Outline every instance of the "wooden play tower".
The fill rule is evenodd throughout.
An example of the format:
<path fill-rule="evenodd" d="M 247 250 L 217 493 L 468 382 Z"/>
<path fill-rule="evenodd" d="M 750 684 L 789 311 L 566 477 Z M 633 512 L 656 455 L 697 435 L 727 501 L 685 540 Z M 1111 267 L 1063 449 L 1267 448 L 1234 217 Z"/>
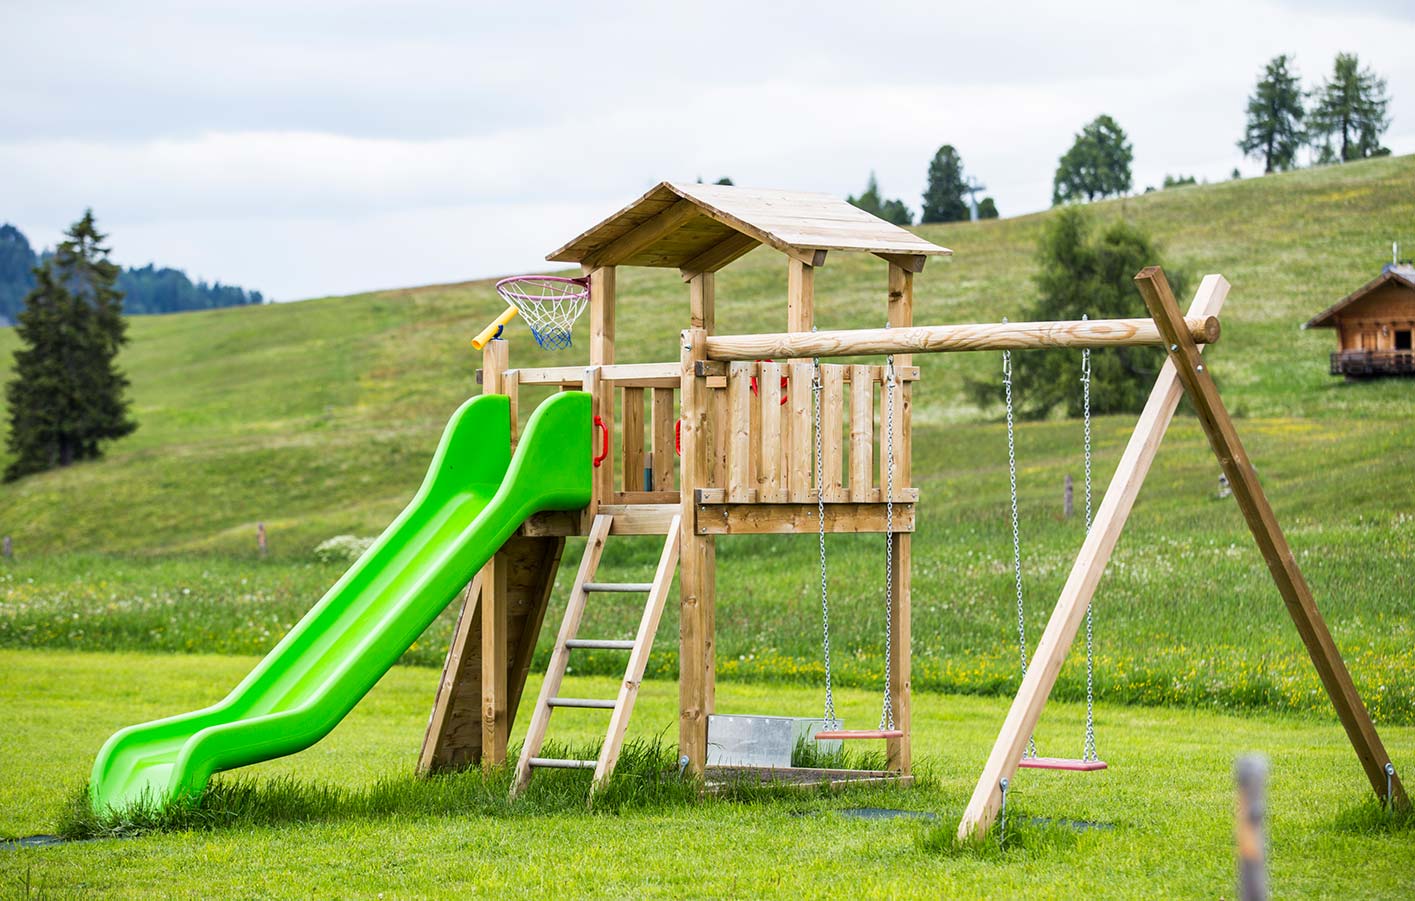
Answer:
<path fill-rule="evenodd" d="M 897 731 L 885 740 L 889 775 L 906 779 L 911 771 L 911 542 L 919 493 L 911 482 L 911 411 L 915 353 L 1057 347 L 1163 346 L 1170 355 L 1112 481 L 974 793 L 959 834 L 988 828 L 1002 799 L 999 784 L 1012 777 L 1179 399 L 1187 390 L 1291 614 L 1378 795 L 1403 802 L 1404 792 L 1314 603 L 1203 364 L 1199 345 L 1215 340 L 1227 283 L 1217 275 L 1206 278 L 1186 318 L 1157 269 L 1136 277 L 1152 318 L 1009 324 L 914 326 L 913 281 L 929 257 L 951 252 L 831 196 L 697 184 L 663 183 L 547 256 L 550 261 L 579 265 L 588 281 L 588 365 L 512 368 L 506 340 L 490 341 L 483 350 L 482 390 L 510 396 L 513 442 L 521 389 L 584 390 L 592 396 L 598 449 L 591 502 L 583 511 L 540 515 L 528 520 L 468 586 L 419 760 L 422 772 L 502 763 L 567 536 L 589 538 L 535 711 L 516 784 L 523 785 L 531 766 L 593 767 L 601 779 L 611 771 L 675 567 L 679 576 L 680 751 L 690 772 L 702 773 L 707 760 L 709 716 L 714 713 L 715 551 L 720 536 L 775 533 L 887 533 L 893 560 L 888 616 L 896 652 L 888 660 L 889 709 Z M 687 286 L 688 315 L 676 362 L 616 363 L 616 272 L 622 266 L 677 268 Z M 716 272 L 762 244 L 783 255 L 787 269 L 784 332 L 723 337 L 715 330 Z M 870 253 L 881 260 L 880 299 L 885 328 L 814 332 L 814 273 L 834 253 Z M 604 708 L 611 713 L 606 745 L 598 761 L 556 761 L 535 757 L 555 706 Z M 559 678 L 576 648 L 618 649 L 627 653 L 626 677 L 617 699 L 558 698 Z M 613 535 L 663 535 L 664 550 L 652 582 L 607 585 L 593 579 L 603 545 Z M 641 592 L 647 597 L 639 632 L 633 637 L 578 637 L 579 614 L 598 592 Z M 892 380 L 887 365 L 836 364 L 828 358 L 892 355 Z M 819 391 L 819 467 L 815 415 L 815 390 Z"/>

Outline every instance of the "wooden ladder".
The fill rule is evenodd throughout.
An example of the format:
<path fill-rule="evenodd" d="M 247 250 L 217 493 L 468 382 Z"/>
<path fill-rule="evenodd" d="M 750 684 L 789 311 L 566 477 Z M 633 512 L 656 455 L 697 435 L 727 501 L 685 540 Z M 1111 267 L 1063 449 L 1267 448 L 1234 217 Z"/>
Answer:
<path fill-rule="evenodd" d="M 653 581 L 641 583 L 606 583 L 593 581 L 612 525 L 612 515 L 600 514 L 594 518 L 582 558 L 518 762 L 511 790 L 513 799 L 525 789 L 535 768 L 595 769 L 591 795 L 605 784 L 615 768 L 655 635 L 679 559 L 680 516 L 672 517 Z M 611 710 L 606 737 L 597 760 L 545 758 L 539 756 L 552 712 L 557 707 Z M 617 699 L 561 698 L 560 691 L 572 649 L 629 651 L 629 659 Z M 647 593 L 647 598 L 637 633 L 633 639 L 582 639 L 577 636 L 589 595 L 602 593 Z"/>

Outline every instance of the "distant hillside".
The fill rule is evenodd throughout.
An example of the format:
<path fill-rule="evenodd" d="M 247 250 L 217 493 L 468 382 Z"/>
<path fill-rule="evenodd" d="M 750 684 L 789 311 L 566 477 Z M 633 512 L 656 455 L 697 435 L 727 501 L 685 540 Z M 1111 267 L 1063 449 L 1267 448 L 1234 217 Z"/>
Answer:
<path fill-rule="evenodd" d="M 125 310 L 131 314 L 155 314 L 264 303 L 264 299 L 260 291 L 248 291 L 239 287 L 201 281 L 195 283 L 181 270 L 149 264 L 140 268 L 125 268 L 120 276 L 118 285 L 125 295 Z M 36 253 L 23 233 L 13 225 L 3 224 L 0 228 L 0 325 L 12 324 L 23 307 L 23 300 L 34 284 L 32 271 L 45 254 Z"/>
<path fill-rule="evenodd" d="M 31 550 L 153 551 L 248 548 L 256 521 L 264 521 L 284 552 L 306 549 L 332 534 L 378 532 L 415 490 L 447 415 L 477 388 L 473 375 L 480 361 L 467 339 L 502 307 L 491 280 L 134 320 L 120 363 L 131 379 L 139 432 L 114 446 L 106 460 L 0 487 L 0 517 Z M 1397 430 L 1387 440 L 1415 447 L 1415 381 L 1350 386 L 1326 374 L 1331 333 L 1299 330 L 1300 324 L 1378 273 L 1394 238 L 1415 247 L 1415 155 L 1163 191 L 1090 205 L 1100 222 L 1123 217 L 1153 232 L 1170 267 L 1224 274 L 1232 283 L 1221 342 L 1208 355 L 1230 405 L 1250 418 L 1321 420 L 1324 442 L 1370 429 Z M 1035 293 L 1036 242 L 1049 213 L 1016 218 L 920 227 L 919 233 L 956 251 L 951 259 L 933 261 L 916 279 L 917 323 L 1016 319 Z M 961 377 L 995 372 L 995 354 L 917 356 L 924 378 L 914 398 L 920 440 L 958 448 L 983 440 L 988 454 L 997 451 L 996 410 L 980 410 L 967 399 Z M 619 275 L 619 347 L 622 362 L 678 359 L 677 334 L 687 321 L 687 292 L 675 270 L 627 269 Z M 761 248 L 724 270 L 718 280 L 718 328 L 725 333 L 784 328 L 785 267 L 779 255 Z M 817 318 L 822 328 L 875 326 L 882 320 L 885 290 L 883 265 L 872 256 L 833 254 L 817 275 Z M 584 361 L 583 321 L 571 351 L 539 351 L 519 322 L 510 327 L 512 365 L 570 364 Z M 1279 430 L 1250 437 L 1255 457 L 1316 439 L 1316 432 Z M 1415 492 L 1407 471 L 1369 478 L 1370 504 L 1386 504 L 1388 491 Z M 1303 486 L 1314 509 L 1344 509 L 1359 498 L 1332 496 L 1330 484 L 1315 475 Z M 8 377 L 14 332 L 0 329 L 0 382 Z M 923 460 L 950 467 L 949 455 L 919 452 L 915 470 L 923 480 L 942 476 L 922 469 Z M 587 225 L 569 221 L 567 237 Z"/>

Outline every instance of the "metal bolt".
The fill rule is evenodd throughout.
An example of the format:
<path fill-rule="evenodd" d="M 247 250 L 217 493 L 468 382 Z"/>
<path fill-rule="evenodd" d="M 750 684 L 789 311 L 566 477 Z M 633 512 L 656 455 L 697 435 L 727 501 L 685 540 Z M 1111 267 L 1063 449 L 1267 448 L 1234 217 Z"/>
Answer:
<path fill-rule="evenodd" d="M 1170 350 L 1173 351 L 1177 351 L 1178 349 L 1178 345 L 1176 344 L 1171 344 L 1170 346 Z"/>
<path fill-rule="evenodd" d="M 1200 363 L 1197 367 L 1197 371 L 1201 372 L 1204 371 L 1204 366 Z"/>

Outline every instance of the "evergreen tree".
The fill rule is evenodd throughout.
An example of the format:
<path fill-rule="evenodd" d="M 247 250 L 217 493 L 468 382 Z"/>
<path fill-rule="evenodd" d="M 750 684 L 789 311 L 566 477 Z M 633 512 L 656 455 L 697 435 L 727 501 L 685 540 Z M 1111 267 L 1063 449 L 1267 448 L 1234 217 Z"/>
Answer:
<path fill-rule="evenodd" d="M 1284 53 L 1268 63 L 1253 95 L 1248 98 L 1245 133 L 1238 145 L 1245 155 L 1264 159 L 1265 173 L 1290 170 L 1296 165 L 1297 152 L 1304 142 L 1302 123 L 1305 113 L 1303 105 L 1304 95 L 1298 74 L 1291 66 L 1292 59 Z"/>
<path fill-rule="evenodd" d="M 1315 103 L 1310 113 L 1310 129 L 1320 161 L 1347 161 L 1388 154 L 1389 150 L 1381 146 L 1380 139 L 1391 123 L 1387 113 L 1390 99 L 1386 91 L 1386 82 L 1368 68 L 1361 69 L 1356 54 L 1337 54 L 1332 76 L 1314 94 Z"/>
<path fill-rule="evenodd" d="M 33 269 L 38 260 L 25 235 L 12 225 L 0 225 L 0 320 L 0 325 L 13 324 L 24 305 L 24 298 L 34 285 Z"/>
<path fill-rule="evenodd" d="M 1058 205 L 1068 201 L 1083 200 L 1089 201 L 1130 191 L 1132 185 L 1131 164 L 1133 160 L 1133 149 L 1123 129 L 1109 115 L 1102 115 L 1086 125 L 1075 138 L 1073 145 L 1061 158 L 1054 177 L 1053 205 Z"/>
<path fill-rule="evenodd" d="M 1093 238 L 1088 213 L 1075 207 L 1059 210 L 1048 224 L 1039 243 L 1038 299 L 1023 317 L 1033 321 L 1144 317 L 1147 310 L 1132 281 L 1136 271 L 1160 263 L 1156 245 L 1143 230 L 1119 220 Z M 1060 405 L 1071 417 L 1082 414 L 1079 350 L 1055 350 L 1019 352 L 1012 356 L 1014 399 L 1023 418 L 1043 418 Z M 1159 348 L 1119 347 L 1092 351 L 1091 410 L 1096 414 L 1140 411 L 1165 357 Z M 1003 395 L 999 378 L 969 382 L 970 392 L 981 406 L 994 406 Z M 1169 273 L 1176 295 L 1184 295 L 1183 279 Z"/>
<path fill-rule="evenodd" d="M 71 227 L 56 252 L 35 270 L 36 285 L 28 296 L 16 330 L 23 347 L 15 352 L 14 379 L 5 387 L 10 416 L 9 449 L 14 458 L 4 474 L 6 480 L 100 456 L 103 443 L 130 434 L 137 426 L 128 416 L 128 402 L 125 396 L 128 380 L 115 366 L 116 355 L 127 340 L 121 293 L 114 287 L 120 270 L 110 259 L 90 210 Z"/>
<path fill-rule="evenodd" d="M 979 219 L 995 219 L 999 217 L 999 213 L 994 200 L 991 196 L 986 196 L 978 203 L 978 211 Z"/>
<path fill-rule="evenodd" d="M 912 213 L 900 199 L 884 200 L 881 196 L 875 172 L 871 171 L 865 190 L 858 196 L 847 196 L 847 202 L 856 207 L 897 225 L 906 226 L 912 224 L 913 218 Z"/>
<path fill-rule="evenodd" d="M 965 199 L 966 187 L 960 155 L 952 145 L 944 144 L 936 153 L 929 165 L 920 223 L 930 223 L 966 221 L 970 218 L 969 206 Z"/>

